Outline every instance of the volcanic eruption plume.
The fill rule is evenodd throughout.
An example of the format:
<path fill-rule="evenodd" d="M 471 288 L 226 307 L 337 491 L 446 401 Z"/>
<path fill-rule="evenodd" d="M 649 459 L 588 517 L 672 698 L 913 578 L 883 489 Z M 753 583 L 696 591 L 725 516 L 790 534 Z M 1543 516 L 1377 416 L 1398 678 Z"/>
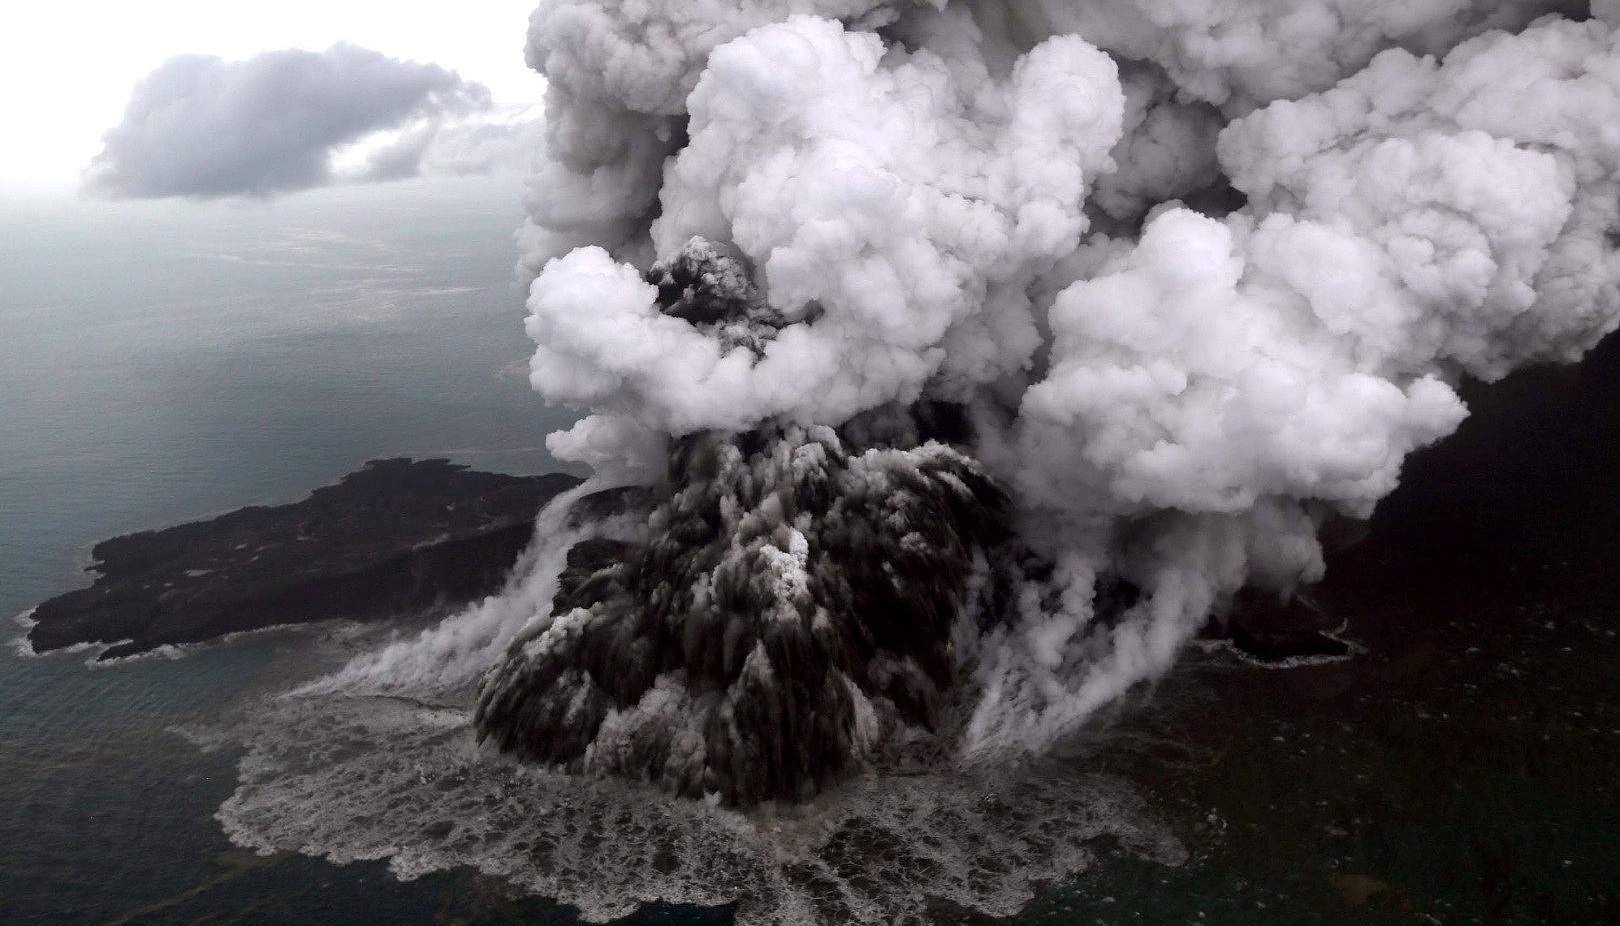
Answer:
<path fill-rule="evenodd" d="M 547 0 L 531 18 L 528 61 L 548 78 L 547 127 L 521 233 L 537 391 L 590 414 L 548 442 L 556 456 L 590 465 L 615 514 L 612 530 L 575 526 L 573 551 L 532 556 L 504 605 L 483 607 L 474 665 L 491 667 L 478 695 L 477 730 L 503 749 L 571 770 L 615 773 L 735 804 L 805 797 L 861 764 L 1039 749 L 1137 682 L 1153 677 L 1242 590 L 1285 596 L 1323 575 L 1318 529 L 1330 518 L 1363 518 L 1396 486 L 1405 456 L 1449 434 L 1468 413 L 1453 388 L 1465 375 L 1491 381 L 1526 363 L 1573 361 L 1616 326 L 1620 300 L 1620 9 L 1612 2 L 1421 0 L 1009 0 L 745 0 L 738 2 Z M 424 661 L 453 633 L 418 643 Z"/>

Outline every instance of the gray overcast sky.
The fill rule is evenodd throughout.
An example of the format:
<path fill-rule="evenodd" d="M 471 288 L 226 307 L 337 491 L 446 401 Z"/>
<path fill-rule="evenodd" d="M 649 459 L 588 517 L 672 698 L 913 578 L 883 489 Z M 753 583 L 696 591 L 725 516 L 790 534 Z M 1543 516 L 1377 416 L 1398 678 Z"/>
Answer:
<path fill-rule="evenodd" d="M 342 40 L 394 57 L 436 63 L 490 88 L 501 107 L 536 102 L 543 96 L 544 81 L 523 65 L 522 50 L 527 18 L 538 0 L 458 0 L 452 3 L 407 4 L 369 0 L 283 0 L 262 4 L 223 3 L 218 0 L 150 0 L 140 4 L 62 0 L 20 0 L 9 5 L 0 32 L 0 108 L 6 151 L 0 159 L 0 190 L 72 186 L 100 146 L 101 134 L 119 122 L 136 82 L 175 54 L 195 53 L 242 59 L 270 49 L 300 48 L 319 52 Z"/>

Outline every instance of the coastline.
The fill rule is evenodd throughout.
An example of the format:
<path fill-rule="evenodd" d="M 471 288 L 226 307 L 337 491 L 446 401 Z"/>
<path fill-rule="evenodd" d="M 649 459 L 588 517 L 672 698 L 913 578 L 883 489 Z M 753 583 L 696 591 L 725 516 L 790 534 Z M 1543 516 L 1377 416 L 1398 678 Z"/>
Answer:
<path fill-rule="evenodd" d="M 417 461 L 393 458 L 373 461 L 289 505 L 241 507 L 212 518 L 109 538 L 92 546 L 91 584 L 53 597 L 28 610 L 22 656 L 102 647 L 94 660 L 102 663 L 211 641 L 242 632 L 343 619 L 374 621 L 452 608 L 496 591 L 531 538 L 534 517 L 546 501 L 580 481 L 566 474 L 514 476 L 478 471 L 441 459 Z"/>

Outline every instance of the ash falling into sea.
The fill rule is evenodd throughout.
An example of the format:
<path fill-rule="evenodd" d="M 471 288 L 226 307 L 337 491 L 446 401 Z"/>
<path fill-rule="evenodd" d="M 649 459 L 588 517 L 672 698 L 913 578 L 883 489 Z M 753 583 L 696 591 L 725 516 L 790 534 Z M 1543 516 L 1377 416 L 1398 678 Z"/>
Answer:
<path fill-rule="evenodd" d="M 1286 598 L 1323 576 L 1322 526 L 1365 516 L 1396 486 L 1405 457 L 1451 433 L 1468 413 L 1455 390 L 1465 376 L 1492 381 L 1523 365 L 1578 360 L 1620 317 L 1620 4 L 1508 0 L 1197 0 L 1168 6 L 1143 0 L 754 0 L 733 4 L 548 0 L 531 17 L 527 58 L 548 80 L 547 127 L 520 237 L 538 392 L 589 414 L 547 446 L 597 475 L 543 512 L 535 542 L 502 594 L 274 702 L 255 723 L 242 788 L 221 813 L 236 840 L 348 858 L 391 855 L 402 873 L 467 862 L 606 917 L 648 898 L 730 902 L 747 882 L 771 886 L 738 909 L 742 920 L 875 921 L 917 911 L 929 893 L 984 911 L 1010 912 L 1034 883 L 1084 866 L 1086 839 L 1108 832 L 1163 860 L 1181 851 L 1107 781 L 990 772 L 1028 764 L 1124 692 L 1167 671 L 1183 647 L 1242 596 Z M 602 871 L 609 843 L 643 859 Z"/>

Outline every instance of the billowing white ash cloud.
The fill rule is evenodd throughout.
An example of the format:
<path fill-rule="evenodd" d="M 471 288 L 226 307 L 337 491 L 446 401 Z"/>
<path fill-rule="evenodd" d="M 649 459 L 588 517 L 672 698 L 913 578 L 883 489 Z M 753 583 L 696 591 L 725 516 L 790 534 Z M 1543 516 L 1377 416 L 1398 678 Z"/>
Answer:
<path fill-rule="evenodd" d="M 1279 99 L 1291 99 L 1325 89 L 1364 66 L 1378 53 L 1397 46 L 1424 55 L 1442 55 L 1463 40 L 1493 30 L 1517 31 L 1548 12 L 1584 17 L 1586 3 L 1554 0 L 1282 0 L 1184 0 L 1170 4 L 1153 0 L 1026 0 L 1010 3 L 974 0 L 975 9 L 999 20 L 1010 33 L 1036 37 L 1053 34 L 1079 34 L 1113 54 L 1133 60 L 1153 61 L 1190 97 L 1219 105 L 1234 115 Z"/>
<path fill-rule="evenodd" d="M 1467 414 L 1453 387 L 1464 375 L 1493 380 L 1526 363 L 1572 361 L 1615 327 L 1620 311 L 1620 52 L 1612 3 L 1518 2 L 1294 0 L 935 2 L 612 3 L 558 0 L 533 14 L 528 58 L 550 78 L 547 133 L 522 232 L 537 390 L 592 414 L 549 444 L 558 455 L 593 465 L 605 484 L 654 484 L 652 516 L 585 598 L 544 602 L 482 688 L 480 728 L 504 747 L 567 767 L 617 772 L 737 802 L 796 796 L 882 751 L 884 738 L 926 728 L 966 755 L 1040 748 L 1134 684 L 1169 668 L 1181 647 L 1245 587 L 1285 596 L 1323 574 L 1317 530 L 1330 517 L 1365 517 L 1396 484 L 1406 455 L 1449 434 Z M 969 699 L 959 726 L 904 705 L 947 703 L 951 691 Z M 911 694 L 892 695 L 871 674 L 874 663 L 905 665 Z M 905 569 L 906 594 L 878 609 L 868 598 Z"/>

